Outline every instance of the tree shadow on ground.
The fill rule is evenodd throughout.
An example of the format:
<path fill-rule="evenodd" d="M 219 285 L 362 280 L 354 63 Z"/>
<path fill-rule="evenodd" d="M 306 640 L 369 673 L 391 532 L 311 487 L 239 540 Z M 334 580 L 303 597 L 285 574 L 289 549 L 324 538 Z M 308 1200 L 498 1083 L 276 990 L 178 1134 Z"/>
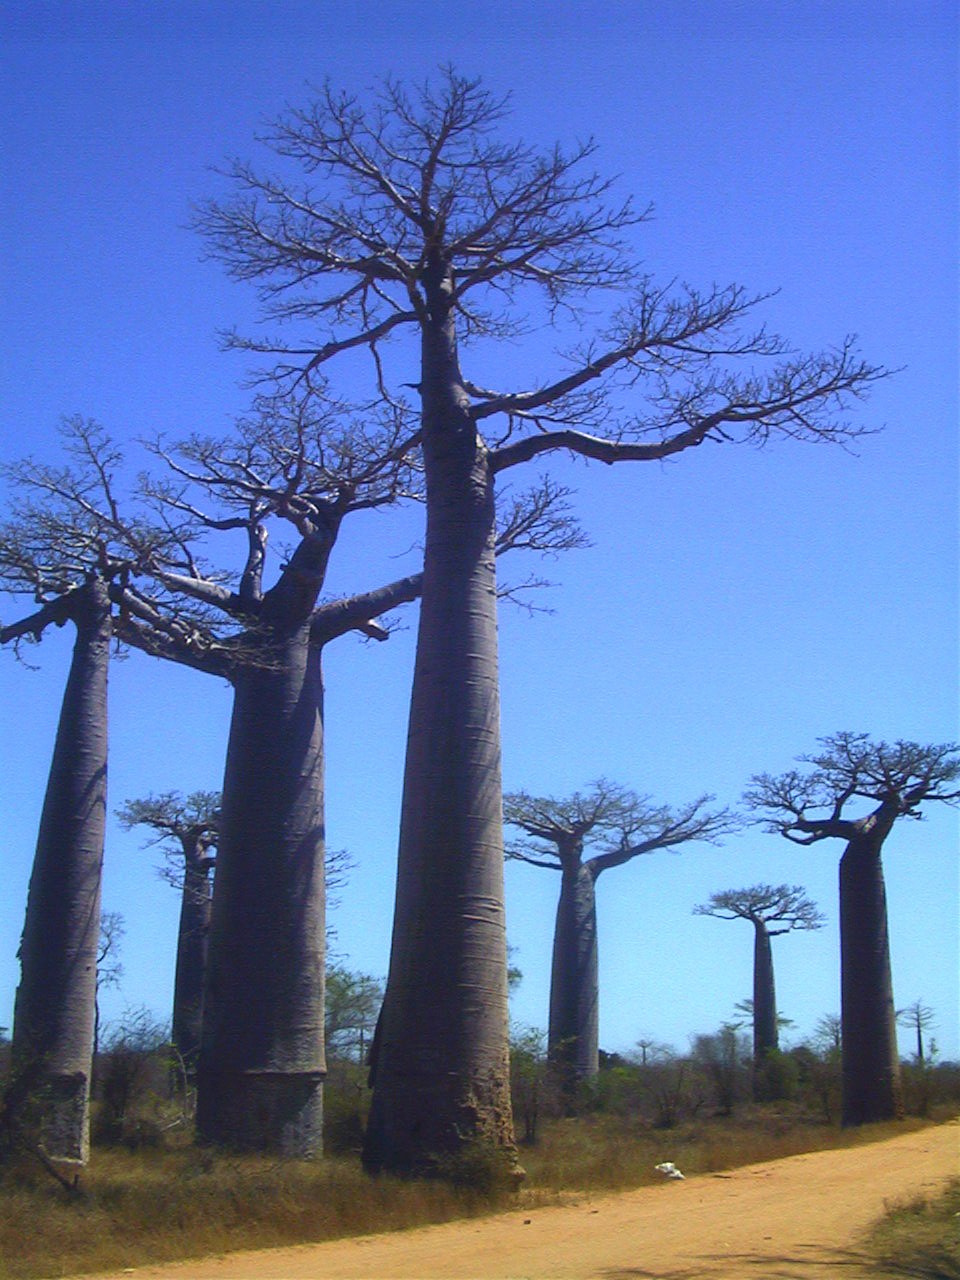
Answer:
<path fill-rule="evenodd" d="M 909 1258 L 901 1259 L 877 1257 L 850 1250 L 827 1250 L 820 1248 L 806 1256 L 799 1252 L 791 1255 L 726 1254 L 709 1256 L 690 1266 L 666 1269 L 650 1269 L 642 1267 L 609 1268 L 597 1273 L 600 1280 L 712 1280 L 733 1275 L 746 1280 L 803 1280 L 806 1276 L 819 1280 L 828 1273 L 854 1280 L 885 1277 L 889 1280 L 960 1280 L 960 1265 L 954 1253 L 945 1247 L 931 1246 L 914 1250 Z"/>

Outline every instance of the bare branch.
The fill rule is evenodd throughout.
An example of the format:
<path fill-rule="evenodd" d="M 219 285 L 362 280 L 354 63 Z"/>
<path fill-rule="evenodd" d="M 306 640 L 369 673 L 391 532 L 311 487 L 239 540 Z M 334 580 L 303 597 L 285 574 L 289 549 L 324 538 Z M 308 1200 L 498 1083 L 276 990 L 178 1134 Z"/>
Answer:
<path fill-rule="evenodd" d="M 377 639 L 386 638 L 386 632 L 381 628 L 371 632 L 369 625 L 373 620 L 403 603 L 411 602 L 419 598 L 422 587 L 422 574 L 417 573 L 370 592 L 321 605 L 314 612 L 311 627 L 311 642 L 320 646 L 350 630 L 359 629 Z"/>
<path fill-rule="evenodd" d="M 726 919 L 741 918 L 763 927 L 772 935 L 793 930 L 814 930 L 822 927 L 826 919 L 801 886 L 759 884 L 743 889 L 722 891 L 712 894 L 708 902 L 693 908 L 693 914 Z M 769 928 L 772 923 L 779 928 Z"/>
<path fill-rule="evenodd" d="M 820 739 L 821 749 L 813 755 L 799 757 L 807 771 L 792 770 L 778 776 L 759 774 L 753 777 L 744 797 L 748 806 L 765 817 L 769 828 L 800 844 L 808 844 L 831 837 L 850 840 L 872 828 L 880 819 L 888 827 L 898 817 L 921 817 L 920 805 L 935 800 L 954 805 L 960 804 L 960 746 L 953 743 L 926 745 L 900 739 L 892 744 L 871 741 L 867 735 L 844 732 Z M 868 812 L 846 817 L 843 811 L 858 801 L 867 802 Z"/>

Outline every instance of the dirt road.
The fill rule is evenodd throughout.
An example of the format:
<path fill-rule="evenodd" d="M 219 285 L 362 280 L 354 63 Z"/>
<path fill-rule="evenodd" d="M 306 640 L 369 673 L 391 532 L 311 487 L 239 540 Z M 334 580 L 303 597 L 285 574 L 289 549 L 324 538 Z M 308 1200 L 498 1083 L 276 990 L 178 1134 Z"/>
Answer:
<path fill-rule="evenodd" d="M 955 1122 L 867 1146 L 803 1155 L 722 1174 L 708 1175 L 581 1201 L 574 1205 L 512 1212 L 484 1219 L 286 1249 L 268 1250 L 121 1273 L 108 1279 L 134 1276 L 134 1280 L 471 1280 L 776 1280 L 864 1280 L 877 1274 L 855 1260 L 856 1240 L 884 1208 L 884 1202 L 923 1192 L 934 1192 L 960 1170 L 960 1124 Z"/>

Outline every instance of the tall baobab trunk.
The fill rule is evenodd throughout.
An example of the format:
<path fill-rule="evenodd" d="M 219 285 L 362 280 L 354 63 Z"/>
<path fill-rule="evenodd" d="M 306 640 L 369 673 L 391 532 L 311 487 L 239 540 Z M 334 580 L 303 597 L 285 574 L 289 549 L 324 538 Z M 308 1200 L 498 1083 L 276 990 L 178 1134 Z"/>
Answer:
<path fill-rule="evenodd" d="M 903 1111 L 890 959 L 885 890 L 880 853 L 882 835 L 879 839 L 857 838 L 849 842 L 840 863 L 841 1016 L 842 1076 L 842 1124 L 853 1125 L 902 1117 Z"/>
<path fill-rule="evenodd" d="M 469 1143 L 478 1143 L 516 1159 L 509 1088 L 506 938 L 505 934 L 493 482 L 485 448 L 467 412 L 468 398 L 461 384 L 452 316 L 423 326 L 423 447 L 427 492 L 427 525 L 419 633 L 411 705 L 401 823 L 394 929 L 387 991 L 375 1043 L 374 1090 L 364 1152 L 367 1167 L 429 1172 Z"/>
<path fill-rule="evenodd" d="M 89 1153 L 89 1104 L 106 800 L 107 754 L 107 680 L 111 634 L 110 606 L 105 582 L 93 579 L 80 588 L 69 612 L 77 631 L 43 808 L 20 948 L 22 975 L 15 1002 L 13 1051 L 26 1088 L 35 1086 L 33 1099 L 25 1098 L 26 1106 L 37 1105 L 40 1122 L 39 1137 L 48 1156 L 85 1163 Z"/>
<path fill-rule="evenodd" d="M 765 1054 L 778 1049 L 778 1034 L 774 974 L 770 934 L 763 920 L 754 919 L 755 935 L 753 991 L 753 1056 L 755 1066 L 759 1066 Z"/>
<path fill-rule="evenodd" d="M 578 1082 L 596 1075 L 599 1069 L 598 1032 L 598 957 L 595 894 L 595 878 L 590 867 L 578 861 L 564 866 L 555 928 L 549 1009 L 548 1054 L 559 1070 L 563 1092 L 570 1101 Z"/>
<path fill-rule="evenodd" d="M 172 1039 L 181 1057 L 188 1077 L 195 1078 L 200 1047 L 204 979 L 212 901 L 210 872 L 212 864 L 201 838 L 185 850 L 185 869 L 179 925 L 173 1006 Z"/>
<path fill-rule="evenodd" d="M 325 1073 L 323 1026 L 325 916 L 324 879 L 322 682 L 319 650 L 309 644 L 309 620 L 269 647 L 271 665 L 245 668 L 235 676 L 235 699 L 226 761 L 206 977 L 198 1084 L 197 1125 L 200 1139 L 243 1149 L 264 1149 L 299 1157 L 319 1156 L 322 1149 L 322 1083 Z"/>

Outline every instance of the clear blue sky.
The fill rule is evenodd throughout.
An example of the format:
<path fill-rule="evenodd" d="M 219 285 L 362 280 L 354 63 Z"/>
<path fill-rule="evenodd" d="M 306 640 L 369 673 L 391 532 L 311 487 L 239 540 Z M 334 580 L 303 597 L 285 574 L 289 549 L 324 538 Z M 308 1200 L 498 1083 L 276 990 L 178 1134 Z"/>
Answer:
<path fill-rule="evenodd" d="M 514 97 L 508 130 L 543 143 L 596 136 L 599 165 L 657 214 L 640 235 L 646 262 L 660 277 L 781 289 L 765 313 L 799 348 L 816 349 L 855 331 L 869 360 L 900 368 L 861 411 L 863 422 L 886 428 L 851 452 L 793 445 L 698 450 L 668 466 L 558 469 L 580 491 L 576 506 L 595 545 L 551 566 L 553 616 L 529 618 L 507 608 L 500 621 L 505 786 L 563 795 L 602 774 L 668 802 L 709 791 L 733 804 L 751 772 L 784 770 L 820 736 L 842 728 L 933 742 L 957 737 L 957 29 L 953 3 L 578 3 L 215 3 L 5 3 L 0 6 L 0 328 L 0 457 L 51 456 L 59 416 L 81 412 L 125 439 L 152 431 L 222 431 L 245 405 L 241 358 L 217 352 L 216 328 L 253 324 L 251 291 L 227 280 L 186 227 L 190 203 L 217 188 L 209 167 L 229 156 L 253 157 L 256 127 L 326 78 L 359 91 L 384 72 L 419 80 L 447 61 Z M 600 880 L 601 1046 L 627 1051 L 642 1033 L 684 1047 L 691 1032 L 715 1029 L 750 992 L 751 930 L 690 915 L 712 891 L 764 881 L 802 883 L 829 916 L 827 929 L 775 942 L 779 1004 L 801 1035 L 838 1006 L 837 844 L 802 850 L 755 829 L 726 843 L 640 859 Z M 333 921 L 351 966 L 380 975 L 387 966 L 415 612 L 406 630 L 379 647 L 344 638 L 327 651 L 328 836 L 359 862 Z M 226 685 L 133 656 L 111 669 L 110 808 L 151 790 L 218 788 L 231 699 Z M 71 638 L 66 632 L 45 638 L 32 672 L 0 653 L 0 858 L 0 1024 L 10 1025 L 27 881 Z M 957 815 L 931 810 L 927 822 L 901 824 L 885 849 L 896 1000 L 932 1005 L 943 1052 L 958 1056 Z M 104 1001 L 108 1020 L 129 1003 L 169 1016 L 178 903 L 139 841 L 111 824 L 107 841 L 103 906 L 126 916 L 123 987 Z M 513 1011 L 519 1022 L 545 1026 L 556 876 L 516 864 L 507 866 L 508 932 L 524 977 Z M 416 516 L 347 527 L 331 568 L 330 591 L 362 589 L 415 567 Z M 515 346 L 498 355 L 498 384 L 531 382 L 529 351 Z M 22 610 L 4 597 L 4 621 Z"/>

